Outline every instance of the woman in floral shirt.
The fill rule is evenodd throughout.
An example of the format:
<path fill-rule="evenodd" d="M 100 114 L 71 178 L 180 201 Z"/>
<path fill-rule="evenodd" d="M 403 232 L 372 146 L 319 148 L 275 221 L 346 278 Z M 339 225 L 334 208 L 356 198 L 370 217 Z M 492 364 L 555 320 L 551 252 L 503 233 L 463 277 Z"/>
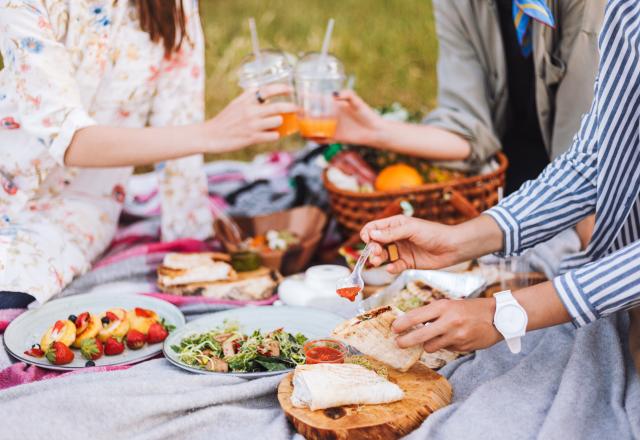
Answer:
<path fill-rule="evenodd" d="M 78 275 L 88 270 L 92 261 L 108 246 L 114 235 L 125 194 L 124 188 L 133 166 L 168 160 L 161 178 L 163 216 L 161 225 L 163 239 L 170 240 L 180 237 L 206 238 L 211 233 L 211 217 L 207 204 L 207 191 L 201 153 L 237 150 L 254 143 L 274 141 L 279 137 L 274 129 L 282 123 L 278 114 L 295 110 L 289 103 L 263 103 L 271 96 L 287 92 L 286 87 L 270 87 L 243 93 L 212 119 L 204 121 L 204 41 L 195 0 L 136 0 L 0 0 L 0 49 L 6 66 L 0 73 L 0 308 L 20 296 L 45 302 Z"/>

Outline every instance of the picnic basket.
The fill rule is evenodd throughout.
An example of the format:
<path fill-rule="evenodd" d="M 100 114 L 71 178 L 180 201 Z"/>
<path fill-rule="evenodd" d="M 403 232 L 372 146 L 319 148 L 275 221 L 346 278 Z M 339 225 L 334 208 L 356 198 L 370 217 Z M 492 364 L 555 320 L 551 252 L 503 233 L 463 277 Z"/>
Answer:
<path fill-rule="evenodd" d="M 498 200 L 498 188 L 504 186 L 508 161 L 504 153 L 497 153 L 496 158 L 498 165 L 496 170 L 486 174 L 470 176 L 439 183 L 429 183 L 416 187 L 385 192 L 376 191 L 368 193 L 364 193 L 342 190 L 329 181 L 326 169 L 323 175 L 324 185 L 329 195 L 330 206 L 339 224 L 349 232 L 356 233 L 369 221 L 373 220 L 390 204 L 399 200 L 409 201 L 414 209 L 414 216 L 446 224 L 456 224 L 477 216 L 483 211 L 495 205 Z"/>

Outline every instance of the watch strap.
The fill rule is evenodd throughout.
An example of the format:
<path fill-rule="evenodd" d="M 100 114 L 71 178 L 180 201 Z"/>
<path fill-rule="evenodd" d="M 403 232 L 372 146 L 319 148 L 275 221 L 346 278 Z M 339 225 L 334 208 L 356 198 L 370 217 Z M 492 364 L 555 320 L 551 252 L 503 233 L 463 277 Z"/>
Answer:
<path fill-rule="evenodd" d="M 517 337 L 515 338 L 505 339 L 505 341 L 511 353 L 515 354 L 520 353 L 521 349 L 521 337 Z"/>
<path fill-rule="evenodd" d="M 503 304 L 508 304 L 506 303 L 514 302 L 514 299 L 512 295 L 510 290 L 505 290 L 494 294 L 494 297 L 496 301 L 496 306 Z"/>
<path fill-rule="evenodd" d="M 494 295 L 496 302 L 496 314 L 499 308 L 508 304 L 515 304 L 519 306 L 518 302 L 513 296 L 510 290 L 504 290 L 506 291 L 499 292 Z M 520 353 L 521 349 L 521 338 L 519 335 L 518 337 L 508 338 L 510 339 L 504 338 L 510 351 L 514 354 Z"/>

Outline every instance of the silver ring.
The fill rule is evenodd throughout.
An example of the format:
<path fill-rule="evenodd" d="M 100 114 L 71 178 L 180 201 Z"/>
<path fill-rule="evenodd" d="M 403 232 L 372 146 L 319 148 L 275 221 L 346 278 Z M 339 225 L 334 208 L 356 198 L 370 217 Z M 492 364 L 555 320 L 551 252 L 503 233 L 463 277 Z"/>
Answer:
<path fill-rule="evenodd" d="M 262 104 L 266 102 L 264 98 L 262 96 L 260 92 L 260 90 L 256 90 L 256 91 L 255 95 L 257 100 L 259 104 Z"/>

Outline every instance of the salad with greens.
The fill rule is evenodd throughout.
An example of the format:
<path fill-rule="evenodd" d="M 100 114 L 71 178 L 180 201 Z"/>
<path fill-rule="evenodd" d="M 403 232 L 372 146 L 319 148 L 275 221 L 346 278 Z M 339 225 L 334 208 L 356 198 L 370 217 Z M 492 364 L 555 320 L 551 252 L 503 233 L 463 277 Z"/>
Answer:
<path fill-rule="evenodd" d="M 191 335 L 183 339 L 179 345 L 172 345 L 171 349 L 177 353 L 180 361 L 190 366 L 214 372 L 233 372 L 240 373 L 274 371 L 286 370 L 305 363 L 304 344 L 308 339 L 300 333 L 294 335 L 285 331 L 281 328 L 266 333 L 256 330 L 248 335 L 241 332 L 238 324 L 225 321 L 223 325 L 208 332 Z"/>

